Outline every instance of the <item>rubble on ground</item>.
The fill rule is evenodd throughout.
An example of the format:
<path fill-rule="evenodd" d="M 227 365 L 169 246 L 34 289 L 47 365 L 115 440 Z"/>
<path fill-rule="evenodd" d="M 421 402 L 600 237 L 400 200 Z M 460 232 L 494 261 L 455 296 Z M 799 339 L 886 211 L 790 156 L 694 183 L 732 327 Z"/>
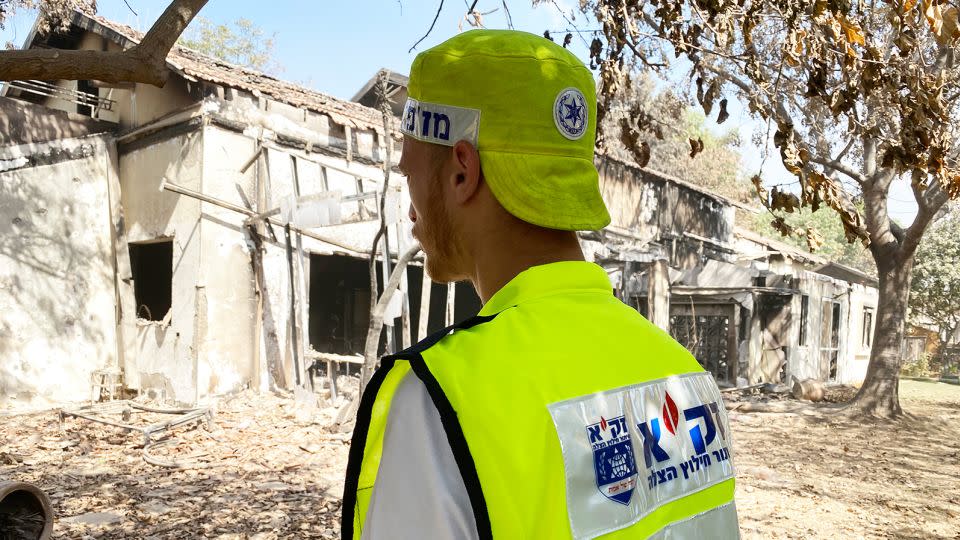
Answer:
<path fill-rule="evenodd" d="M 148 450 L 147 456 L 164 467 L 145 460 L 143 434 L 79 418 L 65 418 L 61 426 L 56 410 L 0 418 L 0 479 L 34 482 L 50 495 L 55 514 L 54 537 L 81 539 L 219 538 L 223 539 L 338 538 L 340 506 L 349 440 L 333 423 L 340 408 L 345 407 L 357 392 L 357 378 L 340 376 L 341 394 L 333 404 L 306 392 L 295 397 L 247 392 L 223 398 L 210 405 L 214 412 L 212 425 L 197 423 L 167 430 Z M 153 423 L 158 420 L 147 413 L 139 419 L 135 413 L 127 422 Z"/>

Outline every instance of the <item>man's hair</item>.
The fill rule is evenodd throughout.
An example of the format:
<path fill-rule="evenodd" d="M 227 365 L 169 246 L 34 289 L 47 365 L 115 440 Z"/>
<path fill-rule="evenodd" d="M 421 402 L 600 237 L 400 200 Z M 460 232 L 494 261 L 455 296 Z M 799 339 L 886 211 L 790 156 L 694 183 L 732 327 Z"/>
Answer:
<path fill-rule="evenodd" d="M 445 164 L 451 153 L 451 147 L 433 143 L 426 143 L 428 149 L 432 171 L 435 173 Z"/>
<path fill-rule="evenodd" d="M 451 158 L 452 152 L 452 147 L 433 143 L 426 143 L 428 148 L 429 158 L 431 165 L 431 172 L 436 176 L 437 176 L 441 167 L 446 164 L 446 161 Z M 481 166 L 480 175 L 483 180 L 483 171 Z"/>

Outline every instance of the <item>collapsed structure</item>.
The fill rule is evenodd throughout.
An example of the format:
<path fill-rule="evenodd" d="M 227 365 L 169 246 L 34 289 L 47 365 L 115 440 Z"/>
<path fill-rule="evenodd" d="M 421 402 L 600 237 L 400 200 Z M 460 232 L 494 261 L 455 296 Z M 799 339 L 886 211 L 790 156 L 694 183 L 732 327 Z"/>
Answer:
<path fill-rule="evenodd" d="M 395 118 L 372 108 L 380 79 L 396 116 L 406 93 L 404 76 L 380 74 L 347 102 L 176 46 L 167 59 L 172 75 L 163 89 L 141 84 L 107 85 L 92 81 L 15 81 L 2 87 L 0 113 L 0 406 L 15 406 L 31 400 L 76 401 L 90 396 L 91 383 L 102 385 L 114 378 L 130 389 L 157 393 L 173 402 L 190 404 L 237 389 L 304 386 L 316 361 L 350 363 L 363 349 L 370 317 L 369 255 L 382 218 L 390 226 L 377 251 L 380 283 L 389 275 L 392 260 L 412 245 L 405 209 L 409 203 L 403 178 L 394 168 L 401 152 Z M 609 228 L 580 236 L 587 256 L 607 269 L 617 295 L 686 345 L 723 385 L 786 381 L 791 377 L 843 382 L 862 381 L 869 356 L 877 288 L 871 276 L 735 227 L 736 203 L 678 179 L 598 156 L 602 192 L 614 221 Z M 391 314 L 385 346 L 396 348 L 479 310 L 480 303 L 469 283 L 443 288 L 423 279 L 422 266 L 409 267 Z M 44 36 L 31 34 L 25 46 L 119 51 L 134 45 L 141 36 L 131 28 L 78 12 L 69 30 Z"/>

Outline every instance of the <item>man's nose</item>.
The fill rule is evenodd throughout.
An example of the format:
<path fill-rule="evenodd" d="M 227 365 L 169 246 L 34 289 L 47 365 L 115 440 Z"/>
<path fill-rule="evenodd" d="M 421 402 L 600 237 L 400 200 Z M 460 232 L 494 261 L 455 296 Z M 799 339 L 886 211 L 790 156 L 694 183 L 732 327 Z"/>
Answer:
<path fill-rule="evenodd" d="M 416 212 L 414 207 L 411 202 L 408 212 L 409 219 L 410 217 L 411 222 L 415 223 L 417 221 L 417 217 Z"/>

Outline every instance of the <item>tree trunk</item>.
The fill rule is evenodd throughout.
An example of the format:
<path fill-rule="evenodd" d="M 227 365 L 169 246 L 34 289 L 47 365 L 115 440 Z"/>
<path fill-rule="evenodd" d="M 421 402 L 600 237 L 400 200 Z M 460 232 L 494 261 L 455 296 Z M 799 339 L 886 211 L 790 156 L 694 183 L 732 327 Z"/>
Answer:
<path fill-rule="evenodd" d="M 14 50 L 0 51 L 0 80 L 7 81 L 27 79 L 50 80 L 96 80 L 109 83 L 138 82 L 162 87 L 166 82 L 168 74 L 166 58 L 177 40 L 208 0 L 172 0 L 138 45 L 123 52 L 45 49 Z"/>
<path fill-rule="evenodd" d="M 388 282 L 384 284 L 384 289 L 371 310 L 369 327 L 364 350 L 364 363 L 361 368 L 359 389 L 357 394 L 351 402 L 341 408 L 337 415 L 335 422 L 341 431 L 347 431 L 351 430 L 366 386 L 378 362 L 378 348 L 383 327 L 384 312 L 398 286 L 407 265 L 421 249 L 418 243 L 399 258 L 396 266 L 392 271 Z"/>
<path fill-rule="evenodd" d="M 378 348 L 383 327 L 384 312 L 397 289 L 401 278 L 407 265 L 420 250 L 419 243 L 411 248 L 399 258 L 375 306 L 370 315 L 370 322 L 364 348 L 364 364 L 361 370 L 360 385 L 357 400 L 362 396 L 363 391 L 379 359 L 378 354 Z"/>
<path fill-rule="evenodd" d="M 879 273 L 879 298 L 870 360 L 864 382 L 850 405 L 869 415 L 888 418 L 900 416 L 902 412 L 899 401 L 899 380 L 902 361 L 902 348 L 906 327 L 907 311 L 914 259 L 912 255 L 903 260 L 899 256 L 877 261 Z"/>

